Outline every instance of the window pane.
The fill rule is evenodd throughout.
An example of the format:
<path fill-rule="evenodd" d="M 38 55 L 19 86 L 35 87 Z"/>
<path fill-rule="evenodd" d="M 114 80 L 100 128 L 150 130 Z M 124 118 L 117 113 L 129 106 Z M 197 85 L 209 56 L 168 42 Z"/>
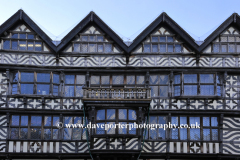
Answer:
<path fill-rule="evenodd" d="M 168 75 L 160 75 L 159 79 L 160 77 L 160 84 L 168 84 Z"/>
<path fill-rule="evenodd" d="M 159 83 L 158 79 L 158 75 L 150 75 L 150 84 L 158 84 Z"/>
<path fill-rule="evenodd" d="M 45 116 L 44 119 L 44 126 L 51 126 L 51 122 L 52 122 L 51 118 L 53 117 L 50 116 Z"/>
<path fill-rule="evenodd" d="M 86 44 L 81 44 L 81 52 L 85 53 L 88 52 L 88 45 Z"/>
<path fill-rule="evenodd" d="M 107 109 L 107 119 L 109 120 L 110 119 L 114 120 L 115 118 L 115 109 Z"/>
<path fill-rule="evenodd" d="M 18 82 L 18 72 L 14 73 L 13 74 L 13 82 Z"/>
<path fill-rule="evenodd" d="M 71 139 L 76 140 L 80 140 L 82 135 L 81 129 L 82 130 L 81 128 L 73 128 L 73 138 Z"/>
<path fill-rule="evenodd" d="M 34 35 L 32 34 L 28 34 L 27 40 L 28 39 L 34 39 Z"/>
<path fill-rule="evenodd" d="M 165 53 L 166 51 L 166 44 L 160 44 L 160 51 L 161 53 Z"/>
<path fill-rule="evenodd" d="M 64 117 L 64 126 L 67 124 L 72 124 L 73 122 L 73 117 Z"/>
<path fill-rule="evenodd" d="M 34 45 L 33 42 L 28 42 L 28 49 L 29 51 L 33 51 L 34 50 L 33 45 Z"/>
<path fill-rule="evenodd" d="M 97 40 L 98 42 L 102 42 L 103 40 L 103 36 L 97 36 Z"/>
<path fill-rule="evenodd" d="M 174 84 L 180 84 L 181 82 L 181 76 L 179 75 L 175 75 L 174 78 Z"/>
<path fill-rule="evenodd" d="M 131 125 L 131 131 L 129 127 L 129 134 L 136 134 L 136 128 L 134 128 L 134 123 L 129 123 L 130 127 Z"/>
<path fill-rule="evenodd" d="M 53 94 L 54 96 L 58 96 L 58 86 L 57 85 L 53 85 Z"/>
<path fill-rule="evenodd" d="M 190 140 L 200 140 L 200 129 L 195 129 L 191 128 L 190 131 Z"/>
<path fill-rule="evenodd" d="M 28 128 L 20 128 L 20 139 L 28 139 Z"/>
<path fill-rule="evenodd" d="M 160 42 L 166 42 L 166 37 L 160 37 Z"/>
<path fill-rule="evenodd" d="M 203 126 L 209 127 L 210 125 L 210 121 L 209 117 L 203 117 Z"/>
<path fill-rule="evenodd" d="M 203 140 L 210 140 L 210 129 L 203 129 Z"/>
<path fill-rule="evenodd" d="M 217 86 L 217 95 L 220 96 L 222 95 L 222 91 L 220 90 L 222 90 L 221 87 L 222 86 Z"/>
<path fill-rule="evenodd" d="M 214 85 L 201 85 L 200 87 L 201 95 L 214 95 Z"/>
<path fill-rule="evenodd" d="M 94 36 L 89 36 L 89 41 L 96 41 L 96 37 Z"/>
<path fill-rule="evenodd" d="M 19 50 L 26 50 L 26 41 L 19 41 Z"/>
<path fill-rule="evenodd" d="M 157 130 L 158 129 L 152 128 L 150 129 L 149 130 L 149 138 L 152 139 L 157 139 Z M 151 125 L 152 124 L 157 124 L 157 116 L 150 116 L 150 120 L 149 124 Z"/>
<path fill-rule="evenodd" d="M 124 77 L 121 75 L 114 75 L 116 76 L 112 76 L 112 84 L 123 84 L 124 80 Z"/>
<path fill-rule="evenodd" d="M 17 128 L 11 128 L 11 139 L 18 139 L 19 137 L 19 129 Z"/>
<path fill-rule="evenodd" d="M 21 116 L 21 126 L 28 126 L 28 116 Z"/>
<path fill-rule="evenodd" d="M 100 83 L 100 76 L 91 76 L 91 84 L 95 84 L 99 85 Z"/>
<path fill-rule="evenodd" d="M 187 140 L 187 128 L 180 128 L 180 140 Z"/>
<path fill-rule="evenodd" d="M 88 41 L 88 36 L 82 36 L 82 41 Z"/>
<path fill-rule="evenodd" d="M 98 44 L 98 52 L 103 52 L 103 45 L 102 44 Z"/>
<path fill-rule="evenodd" d="M 184 83 L 197 83 L 197 74 L 184 74 Z"/>
<path fill-rule="evenodd" d="M 64 128 L 64 132 L 63 139 L 66 140 L 71 140 L 72 130 L 72 128 Z"/>
<path fill-rule="evenodd" d="M 31 139 L 41 139 L 41 128 L 31 128 Z"/>
<path fill-rule="evenodd" d="M 174 86 L 174 96 L 180 96 L 180 86 Z"/>
<path fill-rule="evenodd" d="M 76 84 L 85 84 L 85 75 L 76 75 Z"/>
<path fill-rule="evenodd" d="M 58 139 L 58 129 L 53 129 L 53 139 Z"/>
<path fill-rule="evenodd" d="M 168 52 L 173 52 L 173 45 L 168 45 Z"/>
<path fill-rule="evenodd" d="M 12 37 L 11 38 L 17 39 L 18 38 L 18 34 L 16 33 L 12 33 Z"/>
<path fill-rule="evenodd" d="M 158 52 L 158 45 L 152 45 L 152 52 Z"/>
<path fill-rule="evenodd" d="M 217 117 L 211 117 L 211 126 L 213 127 L 217 127 L 218 125 Z"/>
<path fill-rule="evenodd" d="M 12 49 L 14 50 L 18 50 L 18 42 L 16 41 L 12 41 Z"/>
<path fill-rule="evenodd" d="M 3 43 L 3 49 L 7 49 L 6 50 L 10 49 L 10 41 L 8 40 L 4 40 Z"/>
<path fill-rule="evenodd" d="M 53 126 L 57 126 L 59 122 L 59 117 L 53 117 Z"/>
<path fill-rule="evenodd" d="M 233 44 L 229 44 L 228 52 L 235 52 L 235 45 Z"/>
<path fill-rule="evenodd" d="M 168 97 L 168 86 L 160 86 L 160 91 L 159 94 L 160 92 L 160 97 Z"/>
<path fill-rule="evenodd" d="M 37 82 L 50 82 L 50 74 L 48 73 L 37 73 Z"/>
<path fill-rule="evenodd" d="M 218 129 L 212 129 L 212 140 L 218 140 Z"/>
<path fill-rule="evenodd" d="M 76 86 L 76 96 L 79 97 L 83 97 L 83 88 L 82 90 L 83 86 Z"/>
<path fill-rule="evenodd" d="M 145 76 L 137 76 L 136 79 L 136 84 L 144 84 L 145 82 Z"/>
<path fill-rule="evenodd" d="M 212 74 L 200 74 L 200 83 L 214 83 L 214 75 Z"/>
<path fill-rule="evenodd" d="M 150 44 L 144 44 L 144 52 L 150 52 Z"/>
<path fill-rule="evenodd" d="M 68 97 L 74 97 L 74 86 L 65 86 L 65 96 Z"/>
<path fill-rule="evenodd" d="M 119 127 L 118 132 L 120 134 L 127 134 L 127 124 L 126 126 L 127 122 L 119 122 L 119 126 L 118 129 Z"/>
<path fill-rule="evenodd" d="M 182 52 L 182 48 L 181 45 L 177 44 L 175 46 L 175 52 Z"/>
<path fill-rule="evenodd" d="M 13 84 L 12 87 L 12 94 L 17 94 L 17 84 Z"/>
<path fill-rule="evenodd" d="M 19 34 L 19 38 L 22 39 L 26 39 L 26 34 Z"/>
<path fill-rule="evenodd" d="M 104 85 L 110 84 L 110 77 L 108 76 L 101 76 L 101 84 Z"/>
<path fill-rule="evenodd" d="M 136 118 L 136 111 L 134 110 L 129 109 L 128 111 L 129 111 L 128 115 L 128 119 L 131 120 L 136 120 L 137 116 Z"/>
<path fill-rule="evenodd" d="M 173 37 L 167 37 L 167 42 L 173 42 Z"/>
<path fill-rule="evenodd" d="M 58 83 L 59 85 L 59 75 L 57 74 L 53 74 L 53 83 Z"/>
<path fill-rule="evenodd" d="M 119 118 L 119 119 L 123 119 L 126 120 L 127 118 L 127 109 L 119 109 L 119 116 L 118 114 Z"/>
<path fill-rule="evenodd" d="M 19 116 L 12 115 L 14 116 L 12 116 L 12 120 L 11 124 L 14 125 L 18 126 L 19 124 Z"/>
<path fill-rule="evenodd" d="M 89 52 L 96 52 L 96 44 L 89 44 Z"/>
<path fill-rule="evenodd" d="M 40 42 L 35 42 L 35 51 L 42 51 L 42 43 Z"/>
<path fill-rule="evenodd" d="M 177 127 L 178 125 L 178 117 L 176 116 L 172 116 L 171 119 L 171 123 L 176 125 Z"/>
<path fill-rule="evenodd" d="M 97 113 L 97 120 L 105 120 L 105 110 L 98 110 Z"/>
<path fill-rule="evenodd" d="M 46 84 L 37 84 L 37 94 L 40 95 L 49 95 L 50 85 Z"/>
<path fill-rule="evenodd" d="M 172 139 L 178 139 L 178 129 L 176 128 L 174 129 L 172 129 Z"/>
<path fill-rule="evenodd" d="M 65 84 L 74 84 L 74 81 L 75 75 L 65 75 Z"/>
<path fill-rule="evenodd" d="M 108 53 L 112 52 L 112 44 L 105 44 L 105 52 Z"/>
<path fill-rule="evenodd" d="M 33 82 L 34 80 L 34 73 L 30 73 L 22 72 L 21 75 L 21 82 Z"/>
<path fill-rule="evenodd" d="M 227 45 L 222 45 L 221 49 L 222 47 L 222 51 L 223 53 L 227 52 Z"/>
<path fill-rule="evenodd" d="M 75 43 L 74 46 L 74 50 L 72 51 L 76 52 L 80 52 L 80 44 Z"/>
<path fill-rule="evenodd" d="M 190 122 L 189 122 L 191 126 L 195 126 L 200 124 L 200 117 L 189 117 Z"/>
<path fill-rule="evenodd" d="M 51 138 L 51 129 L 44 129 L 44 139 L 46 140 L 50 140 Z"/>
<path fill-rule="evenodd" d="M 158 97 L 158 86 L 150 86 L 151 90 L 151 97 Z"/>
<path fill-rule="evenodd" d="M 157 36 L 153 36 L 152 38 L 152 42 L 158 42 L 158 37 Z"/>
<path fill-rule="evenodd" d="M 107 123 L 109 127 L 106 131 L 108 135 L 109 134 L 115 134 L 115 125 L 114 127 L 115 123 L 116 122 L 107 122 Z"/>
<path fill-rule="evenodd" d="M 127 84 L 135 84 L 135 76 L 127 76 Z"/>
<path fill-rule="evenodd" d="M 41 116 L 31 116 L 31 126 L 41 126 L 42 118 Z"/>
<path fill-rule="evenodd" d="M 31 84 L 21 84 L 21 94 L 33 94 L 33 86 L 35 85 Z"/>
<path fill-rule="evenodd" d="M 103 123 L 97 123 L 96 134 L 105 134 L 105 124 Z"/>
<path fill-rule="evenodd" d="M 184 85 L 184 95 L 197 95 L 197 85 Z"/>
<path fill-rule="evenodd" d="M 218 53 L 219 51 L 219 49 L 220 45 L 218 44 L 214 44 L 213 47 L 213 51 L 214 53 Z"/>

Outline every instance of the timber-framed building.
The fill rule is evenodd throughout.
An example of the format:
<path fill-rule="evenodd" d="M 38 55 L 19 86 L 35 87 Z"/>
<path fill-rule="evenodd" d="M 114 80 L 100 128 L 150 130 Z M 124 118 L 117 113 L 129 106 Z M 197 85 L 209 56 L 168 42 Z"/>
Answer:
<path fill-rule="evenodd" d="M 86 160 L 90 159 L 99 160 L 134 160 L 138 159 L 143 160 L 166 159 L 208 159 L 235 160 L 240 159 L 240 17 L 235 12 L 199 45 L 196 41 L 164 12 L 157 18 L 128 45 L 92 11 L 59 42 L 53 42 L 24 11 L 20 10 L 0 26 L 0 159 L 14 160 L 21 159 L 42 159 L 67 160 L 71 159 Z M 112 124 L 119 124 L 128 125 L 127 128 L 116 127 L 107 129 L 97 128 L 67 128 L 64 124 L 81 124 L 85 125 L 90 123 L 99 125 Z M 154 128 L 156 129 L 129 128 L 133 123 L 140 124 L 173 124 L 178 127 L 173 129 Z M 182 124 L 189 125 L 199 123 L 201 128 L 181 128 Z M 58 127 L 61 122 L 63 127 Z"/>

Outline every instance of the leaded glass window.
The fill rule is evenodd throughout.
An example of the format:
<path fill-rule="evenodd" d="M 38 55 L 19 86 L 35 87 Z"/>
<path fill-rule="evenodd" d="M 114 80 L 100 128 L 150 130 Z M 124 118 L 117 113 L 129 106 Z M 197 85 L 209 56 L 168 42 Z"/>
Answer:
<path fill-rule="evenodd" d="M 173 90 L 174 88 L 174 96 L 178 96 L 182 95 L 187 96 L 193 96 L 197 95 L 206 96 L 221 96 L 222 86 L 220 75 L 216 74 L 211 74 L 205 73 L 207 74 L 176 74 L 174 77 Z"/>
<path fill-rule="evenodd" d="M 167 75 L 151 74 L 150 77 L 149 86 L 150 84 L 151 92 L 151 96 L 154 97 L 168 97 L 169 83 L 169 76 Z"/>
<path fill-rule="evenodd" d="M 150 116 L 149 119 L 149 125 L 154 125 L 156 126 L 147 129 L 147 133 L 145 137 L 145 139 L 154 140 L 165 140 L 166 138 L 166 131 L 163 126 L 166 124 L 167 124 L 167 117 L 165 116 Z"/>
<path fill-rule="evenodd" d="M 181 53 L 182 51 L 182 43 L 178 42 L 174 42 L 174 39 L 176 39 L 172 36 L 151 36 L 150 41 L 151 42 L 144 42 L 143 47 L 143 52 L 148 53 L 152 52 L 155 53 L 167 53 L 165 52 L 171 53 L 175 52 L 176 53 Z"/>
<path fill-rule="evenodd" d="M 50 140 L 59 139 L 59 130 L 57 127 L 59 120 L 59 116 L 55 116 L 49 115 L 50 116 L 31 115 L 32 116 L 26 115 L 12 115 L 11 117 L 10 130 L 11 130 L 10 134 L 10 138 L 13 139 L 28 139 L 37 140 L 41 139 Z"/>
<path fill-rule="evenodd" d="M 215 53 L 233 53 L 240 52 L 240 40 L 239 35 L 221 35 L 221 36 L 216 38 L 212 45 L 212 52 Z"/>
<path fill-rule="evenodd" d="M 134 121 L 136 124 L 137 118 L 137 114 L 135 110 L 129 109 L 98 109 L 96 113 L 96 126 L 97 126 L 96 130 L 96 134 L 98 135 L 107 134 L 111 135 L 112 134 L 116 134 L 120 135 L 125 134 L 136 135 L 137 133 L 136 127 L 135 129 L 134 126 Z M 115 124 L 119 124 L 120 125 L 115 125 Z"/>
<path fill-rule="evenodd" d="M 84 129 L 82 127 L 78 127 L 85 124 L 84 119 L 83 117 L 75 116 L 64 116 L 63 119 L 64 123 L 62 124 L 64 124 L 63 133 L 63 139 L 66 140 L 78 140 L 85 139 L 86 135 L 85 136 Z M 68 125 L 73 125 L 76 127 L 69 127 L 71 128 L 65 127 Z"/>
<path fill-rule="evenodd" d="M 65 76 L 65 84 L 64 93 L 65 97 L 82 97 L 83 95 L 83 89 L 82 89 L 85 84 L 85 75 L 81 75 L 67 74 Z"/>
<path fill-rule="evenodd" d="M 35 72 L 13 72 L 11 81 L 12 85 L 12 94 L 30 94 L 47 95 L 51 95 L 58 96 L 59 94 L 59 84 L 60 86 L 59 74 L 51 72 L 47 73 Z"/>

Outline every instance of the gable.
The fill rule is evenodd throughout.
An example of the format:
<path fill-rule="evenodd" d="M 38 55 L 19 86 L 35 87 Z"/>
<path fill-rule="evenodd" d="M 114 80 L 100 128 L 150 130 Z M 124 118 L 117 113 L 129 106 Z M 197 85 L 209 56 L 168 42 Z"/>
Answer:
<path fill-rule="evenodd" d="M 32 30 L 24 23 L 20 23 L 16 24 L 2 34 L 1 38 L 2 40 L 2 46 L 0 46 L 0 50 L 15 51 L 36 52 L 50 52 L 50 50 L 45 43 L 39 36 L 38 34 L 37 34 Z"/>
<path fill-rule="evenodd" d="M 240 51 L 240 33 L 238 29 L 233 26 L 230 26 L 219 35 L 204 49 L 203 53 L 223 54 L 230 54 L 239 53 Z"/>
<path fill-rule="evenodd" d="M 143 44 L 139 44 L 137 48 L 132 52 L 133 54 L 136 53 L 156 54 L 157 53 L 162 54 L 167 53 L 171 54 L 172 53 L 190 53 L 190 51 L 186 48 L 185 44 L 176 37 L 176 35 L 169 30 L 168 31 L 167 27 L 157 27 L 159 28 L 155 30 L 149 35 L 148 35 L 142 43 Z"/>
<path fill-rule="evenodd" d="M 78 33 L 70 43 L 63 51 L 63 53 L 67 53 L 86 54 L 106 54 L 117 53 L 121 53 L 124 51 L 121 51 L 114 41 L 110 40 L 112 39 L 97 27 L 93 25 L 91 25 L 84 30 Z"/>

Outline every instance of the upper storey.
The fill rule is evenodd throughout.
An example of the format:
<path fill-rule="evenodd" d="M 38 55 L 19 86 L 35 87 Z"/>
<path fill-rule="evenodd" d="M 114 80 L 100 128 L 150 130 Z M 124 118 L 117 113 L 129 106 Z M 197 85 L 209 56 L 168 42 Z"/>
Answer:
<path fill-rule="evenodd" d="M 136 37 L 130 46 L 127 46 L 119 36 L 92 11 L 65 36 L 57 46 L 53 44 L 51 39 L 21 10 L 20 10 L 0 26 L 0 63 L 9 64 L 34 65 L 46 66 L 81 67 L 177 67 L 240 67 L 240 17 L 236 14 L 232 15 L 221 25 L 199 46 L 192 37 L 164 12 L 158 17 L 144 30 Z"/>

